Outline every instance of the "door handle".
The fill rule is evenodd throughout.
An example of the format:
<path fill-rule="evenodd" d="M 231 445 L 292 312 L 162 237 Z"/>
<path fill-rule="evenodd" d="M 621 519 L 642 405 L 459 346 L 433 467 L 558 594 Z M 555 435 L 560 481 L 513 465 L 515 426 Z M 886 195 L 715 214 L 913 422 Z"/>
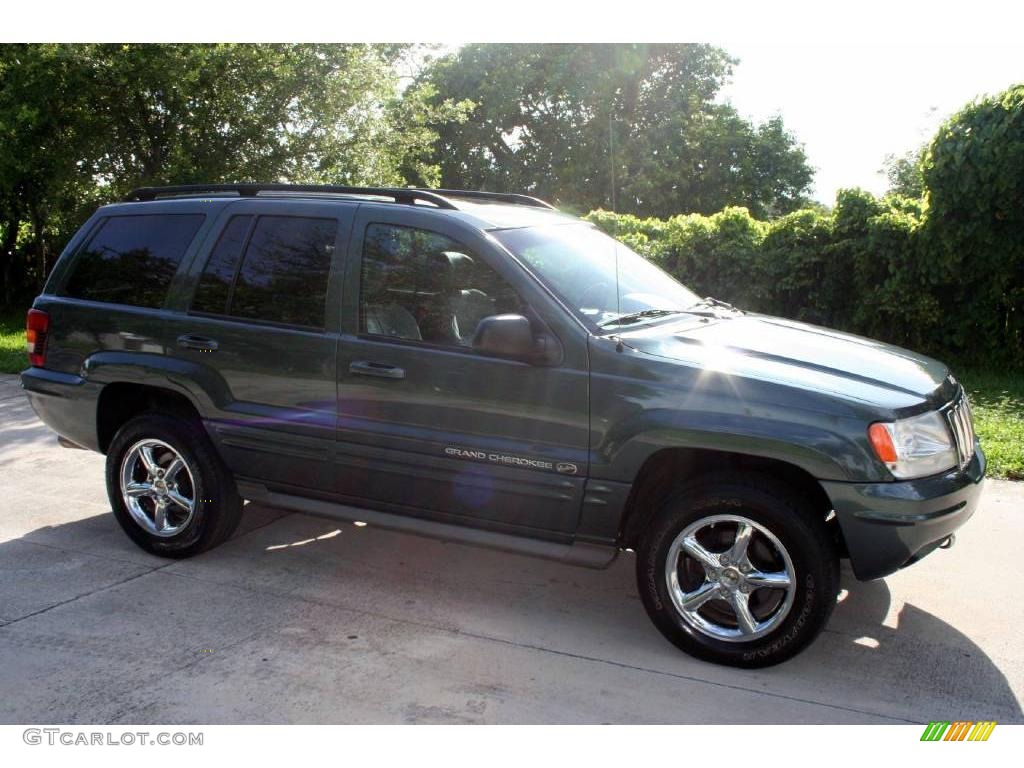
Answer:
<path fill-rule="evenodd" d="M 350 364 L 349 368 L 349 372 L 353 374 L 392 379 L 405 379 L 405 373 L 404 369 L 389 364 L 366 361 L 355 361 Z"/>
<path fill-rule="evenodd" d="M 218 350 L 218 342 L 210 338 L 194 334 L 185 334 L 177 338 L 177 343 L 179 347 L 201 351 L 210 352 Z"/>

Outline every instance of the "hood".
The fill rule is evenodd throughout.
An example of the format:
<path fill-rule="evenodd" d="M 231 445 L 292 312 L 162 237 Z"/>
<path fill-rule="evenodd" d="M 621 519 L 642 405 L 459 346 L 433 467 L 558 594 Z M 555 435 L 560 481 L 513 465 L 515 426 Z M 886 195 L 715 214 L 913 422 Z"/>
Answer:
<path fill-rule="evenodd" d="M 803 323 L 763 315 L 723 313 L 714 317 L 682 316 L 679 321 L 654 325 L 618 335 L 624 343 L 642 353 L 683 362 L 727 373 L 769 380 L 897 408 L 911 407 L 929 399 L 942 399 L 938 389 L 950 381 L 948 368 L 940 362 L 892 345 Z"/>

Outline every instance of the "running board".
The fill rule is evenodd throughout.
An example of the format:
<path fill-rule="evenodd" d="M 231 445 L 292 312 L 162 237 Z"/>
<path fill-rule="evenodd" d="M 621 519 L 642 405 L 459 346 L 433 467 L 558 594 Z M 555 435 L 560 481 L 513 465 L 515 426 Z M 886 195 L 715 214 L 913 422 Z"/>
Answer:
<path fill-rule="evenodd" d="M 364 522 L 374 527 L 426 537 L 557 561 L 569 564 L 596 569 L 607 568 L 618 555 L 618 547 L 581 542 L 565 544 L 534 539 L 510 534 L 456 525 L 304 497 L 269 490 L 262 484 L 239 480 L 237 484 L 239 495 L 248 500 L 343 522 Z"/>

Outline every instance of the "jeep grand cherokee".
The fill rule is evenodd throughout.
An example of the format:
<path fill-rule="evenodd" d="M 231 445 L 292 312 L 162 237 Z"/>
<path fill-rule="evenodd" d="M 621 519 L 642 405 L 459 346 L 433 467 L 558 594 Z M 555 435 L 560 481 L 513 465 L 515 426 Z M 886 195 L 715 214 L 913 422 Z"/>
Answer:
<path fill-rule="evenodd" d="M 186 557 L 218 545 L 236 529 L 246 499 L 321 515 L 587 565 L 605 567 L 621 550 L 634 550 L 639 592 L 654 625 L 679 648 L 707 660 L 748 667 L 777 663 L 804 648 L 824 626 L 837 600 L 840 557 L 848 557 L 858 579 L 880 578 L 946 544 L 976 508 L 985 468 L 963 389 L 943 363 L 889 345 L 702 299 L 645 259 L 593 227 L 530 197 L 465 191 L 268 185 L 208 185 L 136 190 L 122 203 L 101 207 L 71 240 L 27 317 L 29 363 L 21 381 L 35 410 L 65 443 L 106 453 L 106 484 L 116 520 L 140 547 L 164 557 Z"/>

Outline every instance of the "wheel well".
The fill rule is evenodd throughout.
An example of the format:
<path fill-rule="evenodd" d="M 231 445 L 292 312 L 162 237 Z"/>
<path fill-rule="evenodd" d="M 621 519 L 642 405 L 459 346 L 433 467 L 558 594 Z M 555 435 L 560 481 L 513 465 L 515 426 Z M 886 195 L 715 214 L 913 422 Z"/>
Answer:
<path fill-rule="evenodd" d="M 100 451 L 106 453 L 110 443 L 120 427 L 129 420 L 147 411 L 157 410 L 191 419 L 199 419 L 199 414 L 193 404 L 183 395 L 175 391 L 160 387 L 130 383 L 113 383 L 105 386 L 101 392 L 97 406 L 97 434 Z"/>
<path fill-rule="evenodd" d="M 623 547 L 634 547 L 647 524 L 667 495 L 682 481 L 699 474 L 726 469 L 730 470 L 769 473 L 790 487 L 813 509 L 820 511 L 823 518 L 827 518 L 832 509 L 832 503 L 816 479 L 801 468 L 780 460 L 743 454 L 710 450 L 681 449 L 664 449 L 655 453 L 647 459 L 638 474 L 629 497 L 620 531 L 620 540 Z M 837 524 L 834 529 L 841 551 L 845 551 Z"/>

